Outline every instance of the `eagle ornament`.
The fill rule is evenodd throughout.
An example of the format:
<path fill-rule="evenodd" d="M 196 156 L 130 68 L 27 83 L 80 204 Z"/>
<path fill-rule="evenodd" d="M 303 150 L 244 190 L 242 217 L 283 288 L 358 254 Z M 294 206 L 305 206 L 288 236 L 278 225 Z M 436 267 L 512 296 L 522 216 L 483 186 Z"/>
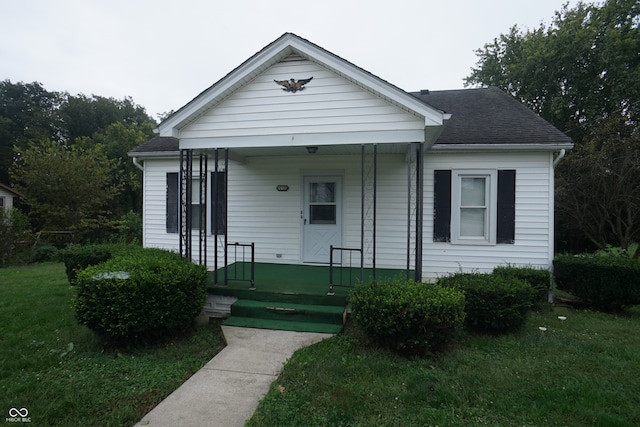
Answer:
<path fill-rule="evenodd" d="M 311 77 L 307 79 L 301 79 L 296 81 L 296 80 L 292 78 L 289 80 L 274 80 L 276 84 L 283 86 L 282 90 L 294 93 L 298 91 L 301 91 L 305 89 L 304 85 L 310 82 L 314 78 Z"/>

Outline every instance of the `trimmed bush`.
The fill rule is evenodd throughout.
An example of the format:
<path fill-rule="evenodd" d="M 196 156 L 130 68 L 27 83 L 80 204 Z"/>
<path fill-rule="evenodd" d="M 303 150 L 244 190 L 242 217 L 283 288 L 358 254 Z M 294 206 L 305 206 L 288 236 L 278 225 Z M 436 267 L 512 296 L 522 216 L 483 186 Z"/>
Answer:
<path fill-rule="evenodd" d="M 136 249 L 137 247 L 118 244 L 95 244 L 97 245 L 75 246 L 69 247 L 62 252 L 62 260 L 65 265 L 66 274 L 69 281 L 72 285 L 78 272 L 90 266 L 97 265 L 108 260 L 118 253 L 124 252 L 131 249 Z"/>
<path fill-rule="evenodd" d="M 493 273 L 507 278 L 514 278 L 526 281 L 530 284 L 533 290 L 532 299 L 532 303 L 534 306 L 547 301 L 551 280 L 551 275 L 549 271 L 544 269 L 538 269 L 531 267 L 523 267 L 502 266 L 494 268 Z"/>
<path fill-rule="evenodd" d="M 459 273 L 442 278 L 437 282 L 442 286 L 454 288 L 464 292 L 466 300 L 466 317 L 465 326 L 469 329 L 482 332 L 501 333 L 514 331 L 520 328 L 525 322 L 531 303 L 533 291 L 531 286 L 528 282 L 511 277 L 504 277 L 497 274 Z"/>
<path fill-rule="evenodd" d="M 351 293 L 349 299 L 354 320 L 368 336 L 383 346 L 406 353 L 423 355 L 430 351 L 435 351 L 451 340 L 464 321 L 465 315 L 464 311 L 465 299 L 463 293 L 453 289 L 447 289 L 436 285 L 397 280 L 373 282 L 367 284 L 357 285 Z"/>
<path fill-rule="evenodd" d="M 640 260 L 614 254 L 584 255 L 576 256 L 568 255 L 558 255 L 554 260 L 554 275 L 557 288 L 566 291 L 579 298 L 586 304 L 599 310 L 610 311 L 620 310 L 640 303 Z"/>
<path fill-rule="evenodd" d="M 206 267 L 194 264 L 187 260 L 180 258 L 178 254 L 157 249 L 141 249 L 122 253 L 101 264 L 88 267 L 77 274 L 75 281 L 77 292 L 74 306 L 79 323 L 87 326 L 105 343 L 111 345 L 136 345 L 152 343 L 179 334 L 191 325 L 196 316 L 200 313 L 206 299 Z"/>

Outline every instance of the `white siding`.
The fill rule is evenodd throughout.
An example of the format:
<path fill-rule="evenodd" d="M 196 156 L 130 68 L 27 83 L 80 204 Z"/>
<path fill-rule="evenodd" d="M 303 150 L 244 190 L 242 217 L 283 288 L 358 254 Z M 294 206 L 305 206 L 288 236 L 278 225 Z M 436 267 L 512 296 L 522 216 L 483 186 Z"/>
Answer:
<path fill-rule="evenodd" d="M 426 152 L 425 160 L 423 277 L 428 280 L 457 271 L 490 271 L 497 265 L 514 264 L 548 268 L 553 253 L 552 232 L 553 175 L 550 171 L 552 158 L 549 153 L 490 154 L 470 153 L 443 154 Z M 302 263 L 302 180 L 305 175 L 339 175 L 343 177 L 343 246 L 360 248 L 360 211 L 361 187 L 360 156 L 305 155 L 282 157 L 251 157 L 242 163 L 230 162 L 228 184 L 228 242 L 256 243 L 256 261 L 276 263 Z M 433 169 L 516 169 L 516 210 L 515 243 L 477 246 L 433 242 Z M 378 155 L 377 267 L 405 269 L 407 245 L 407 166 L 403 156 Z M 178 233 L 166 233 L 166 172 L 178 172 L 178 160 L 146 160 L 144 182 L 144 245 L 178 250 Z M 213 267 L 214 239 L 211 235 L 208 241 L 208 266 Z M 371 214 L 368 191 L 364 205 L 369 219 Z M 278 185 L 289 185 L 289 190 L 285 192 L 275 190 Z M 370 241 L 371 229 L 368 225 L 364 241 Z M 193 255 L 198 256 L 196 235 L 194 239 Z M 411 263 L 413 266 L 413 227 L 412 223 Z M 370 263 L 370 249 L 364 260 Z"/>
<path fill-rule="evenodd" d="M 3 207 L 6 208 L 12 208 L 13 206 L 13 199 L 15 195 L 12 193 L 2 188 L 0 188 L 0 196 L 3 200 Z"/>
<path fill-rule="evenodd" d="M 292 56 L 271 67 L 245 86 L 180 130 L 180 139 L 205 138 L 265 137 L 277 135 L 348 133 L 383 131 L 423 131 L 425 121 L 381 99 L 317 64 L 299 57 Z M 292 93 L 281 90 L 274 80 L 304 79 L 314 77 L 302 92 Z"/>
<path fill-rule="evenodd" d="M 553 208 L 553 175 L 550 171 L 552 159 L 548 152 L 534 153 L 502 154 L 498 153 L 436 154 L 427 152 L 425 156 L 425 212 L 423 258 L 423 275 L 425 280 L 432 279 L 452 272 L 489 272 L 497 265 L 528 265 L 541 268 L 549 268 L 553 252 L 553 235 L 549 228 L 554 226 L 552 222 Z M 433 242 L 433 169 L 516 169 L 516 203 L 515 244 L 479 245 L 465 245 L 440 242 Z"/>

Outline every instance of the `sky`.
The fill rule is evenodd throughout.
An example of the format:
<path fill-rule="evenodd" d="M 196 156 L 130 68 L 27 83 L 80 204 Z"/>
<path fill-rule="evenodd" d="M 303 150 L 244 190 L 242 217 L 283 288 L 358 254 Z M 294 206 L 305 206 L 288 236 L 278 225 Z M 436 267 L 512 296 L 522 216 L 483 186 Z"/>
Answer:
<path fill-rule="evenodd" d="M 533 29 L 542 24 L 548 25 L 566 0 L 337 0 L 306 1 L 226 0 L 0 0 L 0 79 L 15 82 L 40 82 L 46 90 L 117 98 L 130 97 L 154 119 L 160 114 L 178 109 L 261 49 L 286 32 L 292 32 L 349 61 L 407 91 L 456 89 L 464 87 L 463 81 L 478 60 L 475 51 L 516 25 L 522 29 Z M 569 1 L 569 7 L 574 7 L 577 1 Z"/>

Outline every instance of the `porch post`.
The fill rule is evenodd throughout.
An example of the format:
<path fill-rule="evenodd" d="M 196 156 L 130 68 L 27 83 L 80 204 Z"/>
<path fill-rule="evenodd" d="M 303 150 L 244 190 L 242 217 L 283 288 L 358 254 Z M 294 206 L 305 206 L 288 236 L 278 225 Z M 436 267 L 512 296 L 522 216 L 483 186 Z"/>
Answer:
<path fill-rule="evenodd" d="M 373 246 L 372 251 L 373 257 L 372 261 L 373 275 L 373 280 L 376 281 L 376 242 L 377 220 L 377 144 L 373 144 L 373 209 L 373 229 L 372 234 Z"/>
<path fill-rule="evenodd" d="M 180 187 L 180 204 L 179 227 L 180 238 L 179 239 L 179 250 L 181 257 L 191 259 L 192 255 L 192 237 L 191 233 L 192 223 L 191 213 L 192 191 L 192 182 L 193 152 L 190 148 L 186 150 L 180 149 L 180 171 L 179 175 Z"/>
<path fill-rule="evenodd" d="M 408 281 L 410 278 L 410 263 L 411 241 L 411 170 L 412 148 L 412 144 L 408 142 L 407 149 L 407 241 L 406 264 L 406 277 Z"/>
<path fill-rule="evenodd" d="M 225 176 L 224 185 L 224 208 L 223 219 L 224 241 L 224 252 L 225 280 L 224 284 L 228 286 L 228 219 L 228 210 L 227 206 L 228 202 L 228 173 L 229 149 L 225 147 L 224 152 L 224 160 L 225 164 L 224 169 Z"/>
<path fill-rule="evenodd" d="M 208 163 L 208 155 L 200 153 L 199 155 L 200 169 L 200 184 L 199 189 L 200 193 L 199 206 L 199 264 L 202 265 L 202 264 L 206 265 L 207 261 L 207 221 L 206 223 L 207 215 L 207 185 Z"/>
<path fill-rule="evenodd" d="M 364 237 L 365 227 L 364 223 L 365 215 L 365 209 L 364 205 L 365 199 L 365 146 L 363 143 L 361 146 L 361 243 L 360 248 L 361 256 L 360 269 L 360 273 L 361 281 L 363 280 L 364 258 Z"/>
<path fill-rule="evenodd" d="M 212 233 L 214 237 L 214 284 L 218 284 L 218 214 L 219 199 L 218 184 L 218 166 L 219 158 L 218 149 L 216 148 L 214 152 L 214 163 L 213 190 L 213 198 L 212 202 L 213 206 L 212 225 Z"/>
<path fill-rule="evenodd" d="M 421 143 L 417 145 L 416 154 L 416 240 L 415 263 L 415 281 L 419 283 L 422 279 L 422 255 L 423 249 L 422 247 L 423 241 L 423 184 L 424 167 L 423 156 L 423 144 Z"/>

